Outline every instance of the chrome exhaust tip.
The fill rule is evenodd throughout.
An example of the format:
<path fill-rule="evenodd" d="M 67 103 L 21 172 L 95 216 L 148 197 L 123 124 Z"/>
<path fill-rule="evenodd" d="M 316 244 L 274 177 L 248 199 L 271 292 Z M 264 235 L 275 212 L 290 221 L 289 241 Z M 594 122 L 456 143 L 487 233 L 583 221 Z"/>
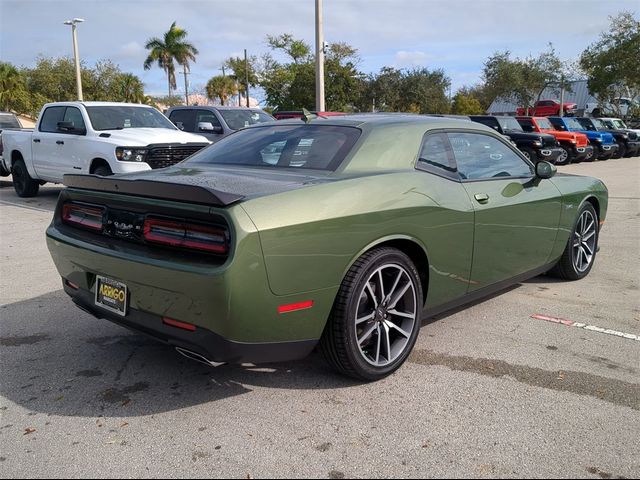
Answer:
<path fill-rule="evenodd" d="M 201 355 L 195 352 L 185 349 L 181 347 L 175 347 L 176 351 L 185 357 L 189 359 L 206 365 L 212 367 L 218 367 L 226 364 L 224 363 L 216 362 L 212 361 Z"/>

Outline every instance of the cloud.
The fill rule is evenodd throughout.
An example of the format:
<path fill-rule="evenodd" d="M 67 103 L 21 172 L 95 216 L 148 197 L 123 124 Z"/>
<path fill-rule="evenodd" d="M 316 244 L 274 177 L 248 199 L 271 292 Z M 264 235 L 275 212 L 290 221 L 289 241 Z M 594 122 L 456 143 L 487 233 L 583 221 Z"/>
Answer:
<path fill-rule="evenodd" d="M 395 61 L 395 67 L 398 68 L 414 67 L 421 66 L 426 66 L 427 60 L 431 57 L 427 53 L 420 51 L 406 51 L 402 50 L 397 52 L 394 57 Z"/>
<path fill-rule="evenodd" d="M 124 58 L 139 58 L 145 56 L 146 49 L 139 43 L 135 41 L 133 41 L 123 45 L 120 49 L 120 55 Z"/>

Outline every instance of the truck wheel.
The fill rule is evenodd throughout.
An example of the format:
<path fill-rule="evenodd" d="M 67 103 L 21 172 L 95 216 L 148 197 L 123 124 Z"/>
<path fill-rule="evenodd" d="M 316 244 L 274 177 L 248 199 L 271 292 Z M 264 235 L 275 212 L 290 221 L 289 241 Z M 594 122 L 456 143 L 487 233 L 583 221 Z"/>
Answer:
<path fill-rule="evenodd" d="M 584 160 L 586 162 L 592 162 L 596 161 L 598 154 L 597 150 L 595 148 L 590 152 L 592 153 L 588 153 Z"/>
<path fill-rule="evenodd" d="M 114 174 L 111 170 L 109 166 L 103 166 L 105 165 L 97 167 L 94 171 L 94 174 L 100 176 L 110 176 Z"/>
<path fill-rule="evenodd" d="M 414 346 L 421 326 L 422 290 L 418 271 L 409 257 L 398 249 L 382 247 L 367 252 L 356 261 L 344 278 L 320 343 L 321 350 L 330 365 L 343 374 L 362 380 L 371 381 L 383 378 L 392 373 L 404 363 Z"/>
<path fill-rule="evenodd" d="M 560 147 L 562 150 L 561 154 L 558 157 L 555 162 L 556 165 L 566 165 L 572 162 L 572 156 L 571 152 L 569 148 L 562 145 Z"/>
<path fill-rule="evenodd" d="M 532 149 L 523 147 L 521 150 L 525 157 L 530 161 L 535 164 L 539 162 L 536 152 Z"/>
<path fill-rule="evenodd" d="M 618 143 L 618 149 L 614 156 L 611 158 L 619 159 L 626 155 L 627 150 L 627 146 L 623 143 Z"/>
<path fill-rule="evenodd" d="M 33 197 L 37 195 L 39 190 L 39 182 L 31 178 L 26 167 L 23 160 L 17 160 L 13 166 L 12 172 L 14 189 L 19 197 Z"/>

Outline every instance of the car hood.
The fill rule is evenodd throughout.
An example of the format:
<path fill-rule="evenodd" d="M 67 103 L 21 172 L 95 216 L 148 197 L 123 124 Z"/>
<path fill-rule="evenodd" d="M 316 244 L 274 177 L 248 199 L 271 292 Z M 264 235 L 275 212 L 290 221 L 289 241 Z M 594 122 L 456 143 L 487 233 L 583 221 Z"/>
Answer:
<path fill-rule="evenodd" d="M 583 133 L 591 140 L 597 139 L 601 141 L 605 144 L 613 143 L 613 137 L 610 133 L 600 132 L 585 130 L 571 130 L 569 131 Z"/>
<path fill-rule="evenodd" d="M 115 144 L 113 145 L 134 147 L 139 146 L 145 146 L 153 144 L 157 144 L 176 143 L 180 144 L 193 143 L 211 143 L 203 136 L 166 128 L 129 128 L 120 130 L 109 130 L 100 132 L 101 135 L 109 134 L 108 142 Z"/>

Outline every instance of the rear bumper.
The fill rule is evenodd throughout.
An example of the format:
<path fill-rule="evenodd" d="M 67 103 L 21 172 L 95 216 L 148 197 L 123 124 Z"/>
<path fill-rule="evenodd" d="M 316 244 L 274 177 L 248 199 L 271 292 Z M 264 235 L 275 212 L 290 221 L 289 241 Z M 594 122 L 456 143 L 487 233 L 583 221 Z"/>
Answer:
<path fill-rule="evenodd" d="M 79 308 L 99 319 L 104 319 L 137 332 L 145 334 L 168 345 L 188 350 L 198 354 L 213 362 L 228 363 L 268 363 L 294 360 L 306 357 L 317 344 L 317 340 L 292 341 L 288 342 L 247 343 L 233 341 L 202 327 L 196 327 L 194 331 L 189 331 L 164 324 L 161 316 L 152 314 L 138 310 L 130 309 L 126 317 L 110 312 L 95 305 L 93 293 L 87 290 L 70 288 L 63 280 L 63 289 Z"/>

